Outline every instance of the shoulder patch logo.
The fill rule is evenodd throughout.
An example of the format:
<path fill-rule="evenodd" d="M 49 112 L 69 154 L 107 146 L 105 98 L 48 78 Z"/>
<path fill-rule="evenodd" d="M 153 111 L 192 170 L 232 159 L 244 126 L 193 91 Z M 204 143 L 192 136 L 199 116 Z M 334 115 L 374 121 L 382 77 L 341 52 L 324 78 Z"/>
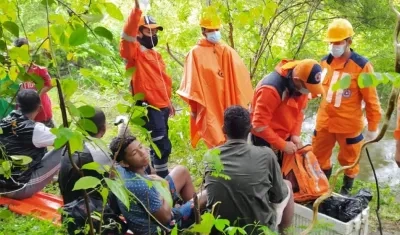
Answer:
<path fill-rule="evenodd" d="M 343 95 L 342 96 L 346 98 L 349 98 L 351 95 L 351 90 L 350 89 L 346 89 L 344 90 L 343 91 Z"/>

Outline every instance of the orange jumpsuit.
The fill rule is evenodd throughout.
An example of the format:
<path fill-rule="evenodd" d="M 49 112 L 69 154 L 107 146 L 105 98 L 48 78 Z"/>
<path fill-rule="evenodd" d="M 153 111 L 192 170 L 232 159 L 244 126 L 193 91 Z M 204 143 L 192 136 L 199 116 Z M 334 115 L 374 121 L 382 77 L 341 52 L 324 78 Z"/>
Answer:
<path fill-rule="evenodd" d="M 308 95 L 305 94 L 289 95 L 289 93 L 295 93 L 294 87 L 288 88 L 287 84 L 289 81 L 287 78 L 289 71 L 293 69 L 293 68 L 286 70 L 281 69 L 281 66 L 287 63 L 289 61 L 284 60 L 276 66 L 275 71 L 269 74 L 260 81 L 256 88 L 250 111 L 252 124 L 252 134 L 262 139 L 274 149 L 283 150 L 286 144 L 286 140 L 291 136 L 300 136 L 301 129 L 304 117 L 304 109 L 306 108 L 308 100 Z"/>
<path fill-rule="evenodd" d="M 190 120 L 191 140 L 192 147 L 195 147 L 200 139 L 203 139 L 209 148 L 219 146 L 225 142 L 225 136 L 222 130 L 223 122 L 223 115 L 226 108 L 233 105 L 239 105 L 246 108 L 250 102 L 253 94 L 253 90 L 248 70 L 240 57 L 235 50 L 228 46 L 221 43 L 214 44 L 209 42 L 205 39 L 201 39 L 193 49 L 188 54 L 185 62 L 183 79 L 177 92 L 182 98 L 191 107 L 192 116 Z"/>
<path fill-rule="evenodd" d="M 338 156 L 338 160 L 341 166 L 345 166 L 353 164 L 360 152 L 363 141 L 362 130 L 364 126 L 363 119 L 362 101 L 364 100 L 365 104 L 366 115 L 368 122 L 368 131 L 377 131 L 381 115 L 379 98 L 375 87 L 360 88 L 358 85 L 358 78 L 361 73 L 369 73 L 373 72 L 373 68 L 369 61 L 352 50 L 351 55 L 348 59 L 334 58 L 330 55 L 322 59 L 321 66 L 323 68 L 322 77 L 322 84 L 324 88 L 326 96 L 323 97 L 318 111 L 316 125 L 312 142 L 314 155 L 316 155 L 322 170 L 327 170 L 331 168 L 331 160 L 332 150 L 337 140 L 340 147 Z M 333 91 L 332 86 L 338 81 L 346 75 L 351 76 L 351 83 L 348 89 Z M 359 165 L 345 171 L 345 175 L 352 178 L 356 177 L 359 172 Z"/>
<path fill-rule="evenodd" d="M 139 23 L 142 13 L 140 9 L 134 8 L 128 18 L 125 24 L 123 33 L 121 38 L 120 49 L 120 56 L 126 60 L 126 69 L 134 67 L 136 68 L 132 76 L 131 85 L 133 94 L 144 93 L 144 100 L 149 104 L 158 108 L 170 107 L 171 88 L 172 84 L 171 79 L 166 72 L 166 66 L 160 54 L 156 50 L 146 48 L 139 43 L 136 38 L 138 31 Z"/>

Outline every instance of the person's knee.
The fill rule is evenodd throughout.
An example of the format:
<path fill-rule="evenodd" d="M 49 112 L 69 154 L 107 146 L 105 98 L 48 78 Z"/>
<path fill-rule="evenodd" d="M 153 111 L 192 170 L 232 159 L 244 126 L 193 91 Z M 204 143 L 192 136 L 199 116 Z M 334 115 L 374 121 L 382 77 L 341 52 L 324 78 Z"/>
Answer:
<path fill-rule="evenodd" d="M 190 178 L 190 173 L 188 169 L 189 168 L 184 167 L 186 166 L 179 165 L 175 167 L 174 166 L 174 171 L 176 171 L 180 177 L 185 178 L 185 179 Z"/>

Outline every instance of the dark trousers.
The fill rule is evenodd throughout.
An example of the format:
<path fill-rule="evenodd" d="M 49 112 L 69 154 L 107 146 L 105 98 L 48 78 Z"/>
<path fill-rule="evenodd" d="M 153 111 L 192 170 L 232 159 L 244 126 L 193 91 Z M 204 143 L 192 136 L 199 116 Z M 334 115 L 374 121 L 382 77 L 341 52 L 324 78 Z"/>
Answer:
<path fill-rule="evenodd" d="M 151 153 L 152 165 L 159 176 L 164 178 L 169 174 L 168 167 L 168 159 L 172 149 L 172 146 L 168 136 L 169 127 L 168 126 L 168 121 L 170 109 L 168 108 L 161 108 L 159 111 L 148 106 L 148 119 L 145 118 L 146 122 L 144 126 L 148 131 L 151 131 L 151 137 L 153 142 L 157 147 L 159 151 L 159 155 L 158 157 L 157 152 L 152 146 Z"/>

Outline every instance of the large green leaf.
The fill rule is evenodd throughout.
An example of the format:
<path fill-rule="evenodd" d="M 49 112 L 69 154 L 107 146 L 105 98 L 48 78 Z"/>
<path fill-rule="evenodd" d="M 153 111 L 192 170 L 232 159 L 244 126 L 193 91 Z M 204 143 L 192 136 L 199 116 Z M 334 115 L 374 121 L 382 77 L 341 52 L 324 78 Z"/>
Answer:
<path fill-rule="evenodd" d="M 53 128 L 50 130 L 56 137 L 55 141 L 54 142 L 54 148 L 57 149 L 58 149 L 66 144 L 66 142 L 75 134 L 68 128 L 61 127 L 59 128 Z"/>
<path fill-rule="evenodd" d="M 104 174 L 105 172 L 104 168 L 103 167 L 100 163 L 96 162 L 91 162 L 89 163 L 88 163 L 84 165 L 83 165 L 81 169 L 92 170 L 93 170 L 99 173 L 100 174 Z"/>
<path fill-rule="evenodd" d="M 14 47 L 9 50 L 9 55 L 11 60 L 15 60 L 19 63 L 26 64 L 30 62 L 30 57 L 27 45 L 24 45 L 20 47 Z"/>
<path fill-rule="evenodd" d="M 371 75 L 372 74 L 366 73 L 361 73 L 359 78 L 358 80 L 358 84 L 360 88 L 370 87 L 373 83 L 373 79 Z"/>
<path fill-rule="evenodd" d="M 75 183 L 73 190 L 72 188 L 72 192 L 73 191 L 86 189 L 95 188 L 100 184 L 101 184 L 101 181 L 97 178 L 90 176 L 86 176 L 81 178 Z"/>
<path fill-rule="evenodd" d="M 74 94 L 78 87 L 78 85 L 77 81 L 70 79 L 62 79 L 61 81 L 60 79 L 62 90 L 64 95 L 64 99 L 67 100 L 69 100 L 73 94 Z"/>
<path fill-rule="evenodd" d="M 173 201 L 169 187 L 167 181 L 165 180 L 161 181 L 156 180 L 152 181 L 153 185 L 160 194 L 166 201 L 172 208 L 173 206 Z"/>
<path fill-rule="evenodd" d="M 105 181 L 110 190 L 125 206 L 129 211 L 130 206 L 129 197 L 127 190 L 123 184 L 119 179 L 115 180 L 110 180 L 112 179 L 105 178 Z"/>
<path fill-rule="evenodd" d="M 5 51 L 6 49 L 6 44 L 4 40 L 0 40 L 0 51 Z"/>
<path fill-rule="evenodd" d="M 69 142 L 71 153 L 73 153 L 77 151 L 83 151 L 84 145 L 84 136 L 79 132 L 77 132 L 75 131 L 69 140 Z"/>
<path fill-rule="evenodd" d="M 223 232 L 225 227 L 230 225 L 230 221 L 226 219 L 216 219 L 215 222 L 215 226 L 218 231 Z"/>
<path fill-rule="evenodd" d="M 204 213 L 201 217 L 201 221 L 200 224 L 195 224 L 190 231 L 193 232 L 198 232 L 204 234 L 210 234 L 211 230 L 214 225 L 215 218 L 212 214 L 207 212 L 208 213 Z"/>
<path fill-rule="evenodd" d="M 13 164 L 21 166 L 25 166 L 32 162 L 32 158 L 28 156 L 20 155 L 11 155 L 10 158 L 12 159 L 13 163 Z"/>
<path fill-rule="evenodd" d="M 97 53 L 105 56 L 111 56 L 113 55 L 111 51 L 99 45 L 95 44 L 91 44 L 90 47 L 93 50 Z"/>
<path fill-rule="evenodd" d="M 121 12 L 118 7 L 115 4 L 111 3 L 106 3 L 104 4 L 107 12 L 110 16 L 120 21 L 124 20 L 123 19 L 123 16 Z"/>
<path fill-rule="evenodd" d="M 350 87 L 351 81 L 351 77 L 350 75 L 346 75 L 340 79 L 340 88 L 342 89 L 346 89 Z"/>
<path fill-rule="evenodd" d="M 87 36 L 87 31 L 85 27 L 79 27 L 74 31 L 73 31 L 69 39 L 69 44 L 72 46 L 78 46 L 83 44 L 87 42 L 88 34 Z"/>
<path fill-rule="evenodd" d="M 84 106 L 80 106 L 78 109 L 82 117 L 87 118 L 93 117 L 95 115 L 95 111 L 94 107 L 93 107 L 89 105 L 82 105 Z"/>
<path fill-rule="evenodd" d="M 94 28 L 94 32 L 98 35 L 107 39 L 110 41 L 113 41 L 113 34 L 107 29 L 101 26 Z"/>
<path fill-rule="evenodd" d="M 77 125 L 84 130 L 92 133 L 97 133 L 98 131 L 97 127 L 93 121 L 85 118 L 83 118 L 78 121 Z"/>
<path fill-rule="evenodd" d="M 7 22 L 3 22 L 3 27 L 12 34 L 16 37 L 18 38 L 19 36 L 19 28 L 17 24 L 11 21 L 5 21 Z"/>

